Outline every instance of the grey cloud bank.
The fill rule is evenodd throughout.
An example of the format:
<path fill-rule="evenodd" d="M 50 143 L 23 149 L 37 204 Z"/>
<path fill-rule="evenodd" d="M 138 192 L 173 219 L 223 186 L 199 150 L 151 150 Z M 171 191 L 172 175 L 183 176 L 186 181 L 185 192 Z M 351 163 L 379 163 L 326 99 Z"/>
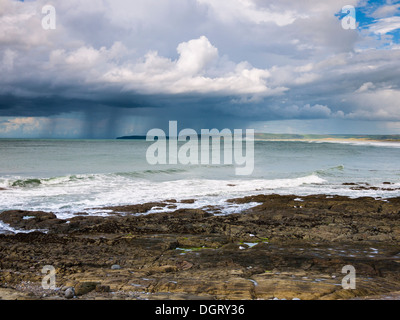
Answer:
<path fill-rule="evenodd" d="M 50 3 L 41 0 L 25 2 L 0 0 L 0 127 L 0 137 L 36 136 L 55 137 L 113 137 L 126 134 L 142 134 L 152 127 L 166 128 L 169 120 L 178 119 L 183 126 L 198 130 L 202 128 L 245 128 L 260 123 L 273 120 L 319 120 L 342 124 L 330 127 L 333 133 L 346 131 L 346 122 L 351 130 L 351 121 L 369 121 L 361 130 L 399 133 L 400 116 L 399 99 L 400 44 L 392 32 L 398 29 L 398 4 L 390 3 L 377 7 L 369 14 L 375 17 L 375 23 L 356 30 L 344 30 L 336 14 L 346 5 L 354 5 L 360 10 L 370 11 L 368 1 L 287 1 L 226 0 L 142 1 L 52 1 L 57 17 L 56 30 L 42 29 L 42 7 Z M 301 126 L 289 128 L 294 131 L 313 132 L 317 126 Z"/>

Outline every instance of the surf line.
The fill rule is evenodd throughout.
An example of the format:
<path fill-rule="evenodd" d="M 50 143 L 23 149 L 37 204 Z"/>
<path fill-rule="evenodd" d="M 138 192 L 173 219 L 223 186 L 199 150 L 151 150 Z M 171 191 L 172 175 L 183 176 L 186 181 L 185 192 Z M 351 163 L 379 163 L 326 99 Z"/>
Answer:
<path fill-rule="evenodd" d="M 188 128 L 181 130 L 178 135 L 177 121 L 169 121 L 169 128 L 168 137 L 162 129 L 156 128 L 149 130 L 146 136 L 146 141 L 156 141 L 146 150 L 146 159 L 148 163 L 152 165 L 161 164 L 176 164 L 191 165 L 209 165 L 210 163 L 216 165 L 222 164 L 229 165 L 235 164 L 235 175 L 251 175 L 254 169 L 254 129 L 246 129 L 246 134 L 244 137 L 242 129 L 234 129 L 233 132 L 229 129 L 224 129 L 220 131 L 217 129 L 201 129 L 200 135 L 193 129 Z M 178 142 L 187 142 L 182 145 L 178 148 Z M 221 139 L 223 139 L 223 151 L 221 147 Z M 221 153 L 223 153 L 223 160 L 221 163 Z M 210 139 L 211 141 L 211 153 L 210 150 Z"/>

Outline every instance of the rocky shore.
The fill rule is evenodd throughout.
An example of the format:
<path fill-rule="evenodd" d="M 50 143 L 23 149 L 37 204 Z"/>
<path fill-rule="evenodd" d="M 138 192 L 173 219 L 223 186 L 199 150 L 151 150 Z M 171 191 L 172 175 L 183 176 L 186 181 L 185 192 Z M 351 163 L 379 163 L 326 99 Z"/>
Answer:
<path fill-rule="evenodd" d="M 218 208 L 178 209 L 166 212 L 165 208 L 174 209 L 177 201 L 172 199 L 161 202 L 109 208 L 110 214 L 106 217 L 94 217 L 83 212 L 68 220 L 60 220 L 51 212 L 5 211 L 0 214 L 0 221 L 26 233 L 0 234 L 0 299 L 238 299 L 396 299 L 400 297 L 400 198 L 378 200 L 366 197 L 354 199 L 338 196 L 315 195 L 307 197 L 271 195 L 258 195 L 228 201 L 238 204 L 256 202 L 256 206 L 243 212 L 227 215 L 219 214 Z M 356 289 L 345 290 L 342 286 L 342 267 L 352 264 L 356 271 Z M 43 277 L 42 268 L 48 264 L 55 268 L 56 289 L 43 289 L 41 285 Z M 143 215 L 152 208 L 158 208 L 160 212 Z M 195 203 L 194 198 L 185 201 Z"/>

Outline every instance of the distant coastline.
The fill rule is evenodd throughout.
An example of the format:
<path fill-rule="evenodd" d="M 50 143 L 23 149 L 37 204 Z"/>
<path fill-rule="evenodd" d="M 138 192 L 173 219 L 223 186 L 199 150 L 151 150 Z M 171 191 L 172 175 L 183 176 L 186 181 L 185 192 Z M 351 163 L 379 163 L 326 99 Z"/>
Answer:
<path fill-rule="evenodd" d="M 124 136 L 118 137 L 115 139 L 126 140 L 124 139 L 131 140 L 146 140 L 146 136 L 139 135 L 136 135 L 132 136 Z"/>
<path fill-rule="evenodd" d="M 367 135 L 345 134 L 283 134 L 261 133 L 255 133 L 254 139 L 260 141 L 266 140 L 265 141 L 273 140 L 280 141 L 298 141 L 302 140 L 335 141 L 369 141 L 392 142 L 400 142 L 400 135 Z M 115 139 L 124 140 L 146 140 L 146 135 L 133 135 L 131 136 L 124 136 L 118 137 Z M 167 140 L 170 137 L 166 137 Z"/>
<path fill-rule="evenodd" d="M 291 140 L 295 141 L 302 140 L 309 140 L 332 141 L 338 141 L 342 140 L 353 141 L 370 141 L 393 142 L 400 142 L 400 135 L 367 135 L 345 134 L 325 134 L 327 135 L 319 134 L 281 134 L 259 133 L 255 133 L 255 140 Z"/>

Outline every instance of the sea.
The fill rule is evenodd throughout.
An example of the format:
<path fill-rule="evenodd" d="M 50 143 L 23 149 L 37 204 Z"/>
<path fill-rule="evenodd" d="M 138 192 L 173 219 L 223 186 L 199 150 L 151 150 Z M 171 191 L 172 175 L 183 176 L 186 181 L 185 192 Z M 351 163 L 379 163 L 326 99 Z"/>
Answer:
<path fill-rule="evenodd" d="M 161 164 L 150 165 L 145 153 L 153 143 L 145 140 L 78 140 L 0 139 L 0 212 L 7 210 L 24 210 L 53 212 L 59 219 L 68 219 L 83 211 L 90 215 L 105 216 L 111 212 L 104 207 L 138 204 L 175 199 L 179 208 L 198 208 L 212 206 L 220 208 L 220 214 L 239 213 L 258 203 L 232 204 L 228 199 L 260 194 L 292 194 L 299 197 L 308 195 L 323 194 L 327 196 L 339 195 L 351 197 L 371 197 L 382 199 L 400 196 L 400 143 L 390 142 L 349 140 L 337 141 L 254 141 L 254 169 L 250 175 L 236 175 L 235 164 L 224 164 L 223 158 L 219 164 Z M 18 232 L 0 221 L 0 232 L 5 230 Z M 194 203 L 178 203 L 188 199 L 195 199 Z"/>

